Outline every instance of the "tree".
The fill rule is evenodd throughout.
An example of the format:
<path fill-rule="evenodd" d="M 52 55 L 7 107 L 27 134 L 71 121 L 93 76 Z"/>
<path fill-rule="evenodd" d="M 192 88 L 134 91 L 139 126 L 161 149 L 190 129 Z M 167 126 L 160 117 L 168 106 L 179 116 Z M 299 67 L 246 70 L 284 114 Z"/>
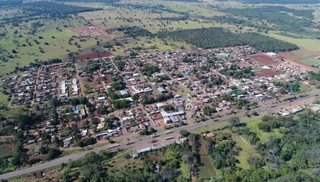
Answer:
<path fill-rule="evenodd" d="M 240 119 L 237 117 L 233 117 L 233 119 L 232 117 L 230 121 L 231 127 L 235 127 L 239 125 L 240 123 Z"/>
<path fill-rule="evenodd" d="M 184 137 L 188 137 L 190 134 L 191 133 L 186 130 L 181 130 L 180 133 L 180 135 Z"/>
<path fill-rule="evenodd" d="M 59 157 L 62 153 L 59 149 L 54 148 L 50 148 L 47 155 L 46 154 L 45 160 L 51 160 Z"/>
<path fill-rule="evenodd" d="M 23 129 L 24 128 L 27 126 L 30 126 L 34 124 L 34 123 L 33 119 L 29 116 L 27 115 L 21 114 L 17 117 L 17 121 L 19 125 L 19 127 Z"/>
<path fill-rule="evenodd" d="M 58 100 L 56 96 L 55 96 L 51 98 L 50 101 L 50 102 L 55 108 L 59 106 L 60 105 L 60 101 Z"/>
<path fill-rule="evenodd" d="M 259 122 L 258 127 L 259 129 L 265 132 L 270 132 L 271 130 L 271 128 L 269 124 L 264 122 L 260 123 Z"/>
<path fill-rule="evenodd" d="M 252 114 L 254 116 L 258 116 L 259 114 L 258 115 L 257 111 L 253 111 Z"/>

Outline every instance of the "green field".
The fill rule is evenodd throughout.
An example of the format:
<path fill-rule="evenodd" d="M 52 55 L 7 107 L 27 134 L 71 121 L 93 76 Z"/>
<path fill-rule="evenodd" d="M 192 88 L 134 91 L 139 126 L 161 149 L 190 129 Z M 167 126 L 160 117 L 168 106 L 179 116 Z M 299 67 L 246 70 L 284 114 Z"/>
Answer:
<path fill-rule="evenodd" d="M 201 163 L 204 165 L 199 166 L 199 178 L 201 179 L 205 178 L 209 178 L 213 176 L 216 176 L 216 172 L 214 167 L 213 164 L 212 159 L 208 156 L 201 156 Z"/>
<path fill-rule="evenodd" d="M 188 179 L 189 179 L 190 175 L 190 170 L 187 163 L 181 162 L 180 165 L 180 170 L 182 174 L 182 176 Z"/>
<path fill-rule="evenodd" d="M 300 35 L 291 34 L 283 32 L 279 32 L 281 33 L 276 33 L 277 35 L 284 36 L 291 38 L 298 39 L 303 39 L 304 37 Z"/>
<path fill-rule="evenodd" d="M 289 58 L 296 59 L 294 60 L 299 60 L 308 58 L 316 56 L 320 56 L 318 54 L 320 51 L 320 41 L 318 40 L 313 39 L 309 38 L 304 38 L 302 39 L 289 37 L 287 36 L 279 35 L 279 32 L 270 32 L 272 33 L 265 34 L 263 34 L 280 40 L 289 42 L 290 43 L 296 44 L 300 49 L 295 51 L 292 51 Z"/>
<path fill-rule="evenodd" d="M 258 124 L 262 122 L 262 120 L 260 119 L 256 119 L 258 120 L 254 120 L 247 122 L 247 126 L 250 130 L 252 132 L 256 133 L 258 137 L 259 137 L 262 142 L 266 141 L 267 140 L 272 136 L 277 137 L 281 137 L 282 134 L 279 133 L 278 129 L 276 129 L 273 131 L 268 133 L 263 131 L 258 128 Z"/>
<path fill-rule="evenodd" d="M 3 91 L 2 93 L 3 89 L 0 89 L 0 103 L 7 105 L 9 103 L 8 98 L 8 96 L 4 94 L 3 95 Z"/>
<path fill-rule="evenodd" d="M 5 26 L 5 28 L 8 34 L 0 39 L 0 49 L 3 44 L 2 49 L 6 50 L 6 55 L 11 55 L 15 58 L 9 58 L 8 62 L 0 62 L 0 76 L 10 72 L 16 67 L 21 67 L 29 65 L 29 63 L 34 62 L 36 59 L 42 61 L 54 58 L 65 58 L 69 52 L 76 52 L 80 49 L 74 44 L 77 42 L 81 45 L 81 49 L 95 45 L 98 39 L 101 43 L 110 39 L 102 36 L 96 40 L 94 37 L 90 38 L 84 38 L 85 41 L 80 42 L 76 37 L 69 45 L 70 38 L 75 35 L 72 30 L 72 28 L 83 27 L 88 26 L 86 22 L 82 19 L 78 17 L 73 17 L 72 19 L 68 19 L 48 20 L 42 19 L 32 22 L 22 23 L 17 27 L 13 27 L 9 25 Z M 35 34 L 30 35 L 30 29 L 31 25 L 36 22 L 37 22 L 43 25 L 38 28 Z M 40 43 L 38 44 L 33 40 L 36 40 Z M 40 48 L 44 50 L 40 53 Z M 28 44 L 29 41 L 31 45 Z M 13 52 L 14 49 L 16 53 Z"/>
<path fill-rule="evenodd" d="M 309 58 L 307 59 L 299 60 L 299 62 L 305 63 L 312 66 L 313 65 L 319 64 L 320 62 L 320 60 L 318 59 L 313 58 Z"/>
<path fill-rule="evenodd" d="M 239 155 L 239 156 L 235 157 L 241 162 L 237 165 L 243 169 L 250 169 L 251 167 L 249 163 L 248 164 L 248 159 L 251 157 L 256 157 L 260 155 L 253 149 L 253 148 L 249 143 L 248 141 L 245 142 L 243 137 L 238 135 L 233 135 L 233 139 L 242 150 Z"/>

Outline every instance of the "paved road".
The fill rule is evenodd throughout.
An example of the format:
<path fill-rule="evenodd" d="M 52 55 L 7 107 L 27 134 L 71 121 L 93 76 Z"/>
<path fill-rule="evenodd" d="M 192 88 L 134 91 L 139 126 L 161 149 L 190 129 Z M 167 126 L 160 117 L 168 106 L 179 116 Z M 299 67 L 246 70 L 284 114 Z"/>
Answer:
<path fill-rule="evenodd" d="M 7 179 L 24 175 L 34 172 L 39 171 L 66 163 L 70 161 L 80 159 L 86 154 L 93 151 L 98 152 L 109 149 L 109 146 L 99 147 L 94 149 L 72 154 L 50 161 L 27 168 L 19 170 L 0 175 L 0 179 Z M 194 123 L 174 129 L 173 133 L 165 135 L 166 134 L 162 134 L 156 139 L 160 141 L 168 137 L 175 136 L 173 137 L 179 136 L 179 132 L 182 130 L 186 130 L 191 131 L 197 128 L 206 126 L 208 124 L 216 122 L 216 123 L 221 122 L 226 122 L 233 117 L 239 117 L 244 116 L 246 112 L 243 111 L 236 114 L 223 116 L 224 117 L 219 118 L 219 121 L 209 120 L 199 123 Z M 306 97 L 297 99 L 293 102 L 290 103 L 286 102 L 280 103 L 275 107 L 270 107 L 274 105 L 274 104 L 265 105 L 259 108 L 251 110 L 254 111 L 278 111 L 282 107 L 288 106 L 295 103 L 300 103 L 306 101 L 310 103 L 314 99 L 316 94 L 313 94 Z M 145 136 L 135 141 L 135 143 L 130 145 L 126 145 L 127 141 L 122 142 L 119 147 L 115 147 L 115 149 L 120 148 L 137 150 L 149 146 L 154 145 L 147 142 L 151 140 L 151 136 Z"/>

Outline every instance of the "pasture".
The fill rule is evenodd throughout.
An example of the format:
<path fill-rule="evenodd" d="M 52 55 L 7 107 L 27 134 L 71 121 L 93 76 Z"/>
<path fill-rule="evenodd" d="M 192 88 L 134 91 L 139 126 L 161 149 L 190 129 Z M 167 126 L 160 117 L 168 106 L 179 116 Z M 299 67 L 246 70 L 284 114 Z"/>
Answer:
<path fill-rule="evenodd" d="M 311 65 L 309 66 L 315 65 L 320 63 L 320 60 L 318 59 L 313 58 L 309 58 L 307 59 L 303 59 L 298 61 L 309 65 Z"/>
<path fill-rule="evenodd" d="M 263 142 L 269 139 L 271 136 L 275 137 L 279 137 L 283 134 L 279 133 L 279 130 L 278 129 L 274 129 L 274 131 L 268 132 L 269 133 L 263 131 L 258 128 L 259 123 L 263 122 L 262 121 L 261 119 L 255 119 L 257 120 L 253 120 L 246 123 L 248 128 L 251 130 L 249 131 L 256 133 L 258 137 L 259 137 L 262 142 Z"/>
<path fill-rule="evenodd" d="M 7 33 L 6 36 L 0 39 L 0 48 L 4 51 L 6 55 L 12 57 L 7 60 L 0 63 L 0 77 L 15 69 L 15 67 L 23 67 L 36 60 L 42 61 L 54 58 L 65 58 L 68 53 L 80 51 L 83 49 L 97 44 L 97 41 L 104 42 L 109 40 L 109 38 L 105 36 L 93 37 L 95 36 L 79 39 L 72 37 L 76 35 L 71 29 L 88 26 L 86 22 L 81 17 L 75 17 L 68 19 L 48 20 L 42 19 L 26 23 L 21 23 L 17 28 L 6 24 L 5 29 Z M 30 34 L 35 25 L 36 22 L 38 27 L 35 32 L 36 33 Z"/>
<path fill-rule="evenodd" d="M 317 56 L 319 56 L 320 48 L 320 40 L 317 40 L 309 38 L 302 38 L 304 39 L 288 37 L 288 36 L 279 35 L 279 32 L 271 32 L 273 33 L 263 34 L 267 36 L 268 36 L 284 41 L 291 43 L 296 44 L 300 49 L 293 51 L 288 52 L 286 53 L 282 53 L 282 55 L 290 59 L 297 60 L 299 60 Z"/>

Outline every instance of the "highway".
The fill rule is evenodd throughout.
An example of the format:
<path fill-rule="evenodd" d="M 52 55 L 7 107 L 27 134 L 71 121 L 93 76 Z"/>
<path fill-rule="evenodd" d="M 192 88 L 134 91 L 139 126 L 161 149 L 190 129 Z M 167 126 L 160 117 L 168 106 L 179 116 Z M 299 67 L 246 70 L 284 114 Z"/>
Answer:
<path fill-rule="evenodd" d="M 30 167 L 14 171 L 0 175 L 0 179 L 8 179 L 28 174 L 34 172 L 39 171 L 60 165 L 64 163 L 82 158 L 86 154 L 93 151 L 98 153 L 103 150 L 108 150 L 110 145 L 106 146 L 98 147 L 93 149 L 71 154 L 60 158 L 45 162 L 41 164 L 37 164 Z M 179 132 L 182 130 L 194 131 L 197 128 L 204 127 L 209 124 L 223 122 L 227 122 L 233 117 L 240 117 L 244 116 L 247 111 L 242 111 L 235 114 L 223 116 L 217 121 L 213 121 L 216 119 L 211 119 L 204 122 L 196 123 L 192 123 L 188 125 L 182 126 L 178 128 L 174 128 L 172 133 L 165 135 L 164 133 L 160 133 L 160 136 L 155 139 L 160 140 L 165 141 L 165 138 L 170 137 L 175 137 L 179 136 Z M 251 111 L 257 111 L 258 113 L 262 111 L 279 111 L 283 107 L 291 105 L 303 103 L 305 102 L 310 104 L 319 95 L 315 94 L 308 95 L 310 96 L 296 99 L 292 102 L 284 102 L 277 104 L 267 104 L 258 108 L 251 110 Z M 115 149 L 121 148 L 130 150 L 130 149 L 134 150 L 141 149 L 146 147 L 150 147 L 154 144 L 148 142 L 152 139 L 152 136 L 141 136 L 140 139 L 135 140 L 133 144 L 127 146 L 127 141 L 122 141 L 119 146 L 112 148 Z M 131 137 L 131 142 L 133 142 L 133 137 Z"/>

